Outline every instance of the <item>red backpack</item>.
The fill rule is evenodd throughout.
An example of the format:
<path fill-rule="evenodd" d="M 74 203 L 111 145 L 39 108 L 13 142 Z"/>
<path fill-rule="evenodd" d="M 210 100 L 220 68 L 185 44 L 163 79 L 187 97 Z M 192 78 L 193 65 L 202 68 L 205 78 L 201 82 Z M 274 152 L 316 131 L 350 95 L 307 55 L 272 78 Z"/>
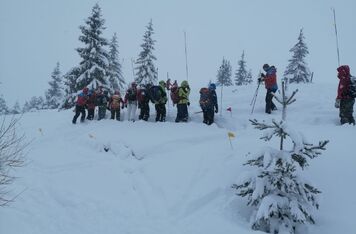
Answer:
<path fill-rule="evenodd" d="M 179 95 L 179 91 L 178 86 L 172 86 L 170 90 L 170 96 L 173 103 L 174 104 L 178 104 L 179 100 L 180 100 Z"/>
<path fill-rule="evenodd" d="M 210 96 L 210 92 L 208 88 L 205 87 L 200 89 L 200 96 L 199 103 L 202 109 L 204 109 L 208 108 L 211 104 Z"/>

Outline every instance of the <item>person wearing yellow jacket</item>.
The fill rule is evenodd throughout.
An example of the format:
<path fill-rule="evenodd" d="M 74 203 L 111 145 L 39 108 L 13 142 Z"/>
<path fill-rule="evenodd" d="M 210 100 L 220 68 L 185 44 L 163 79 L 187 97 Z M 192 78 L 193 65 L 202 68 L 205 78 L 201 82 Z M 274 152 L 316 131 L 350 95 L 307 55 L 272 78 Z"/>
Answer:
<path fill-rule="evenodd" d="M 188 110 L 187 106 L 191 105 L 190 104 L 189 100 L 190 88 L 188 83 L 185 79 L 184 81 L 182 81 L 181 85 L 178 90 L 179 101 L 177 105 L 177 116 L 175 122 L 187 122 L 188 120 Z"/>

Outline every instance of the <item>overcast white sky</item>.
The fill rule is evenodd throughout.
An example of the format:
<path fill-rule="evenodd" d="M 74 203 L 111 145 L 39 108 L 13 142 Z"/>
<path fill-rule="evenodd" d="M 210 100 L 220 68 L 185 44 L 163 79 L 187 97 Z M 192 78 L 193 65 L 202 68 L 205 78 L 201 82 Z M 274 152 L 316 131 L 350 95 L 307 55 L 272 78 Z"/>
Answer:
<path fill-rule="evenodd" d="M 57 61 L 61 64 L 62 74 L 77 65 L 80 60 L 75 48 L 82 46 L 78 39 L 80 35 L 79 27 L 90 14 L 92 8 L 97 1 L 101 7 L 107 28 L 104 34 L 110 39 L 115 31 L 118 35 L 120 56 L 126 81 L 133 80 L 131 58 L 136 58 L 139 53 L 145 27 L 152 17 L 153 22 L 155 45 L 159 78 L 165 79 L 168 71 L 171 79 L 185 80 L 184 30 L 187 34 L 189 73 L 189 82 L 195 85 L 205 85 L 210 79 L 215 80 L 218 68 L 224 56 L 231 61 L 234 72 L 243 50 L 246 54 L 247 66 L 253 70 L 254 77 L 264 63 L 275 64 L 280 79 L 291 55 L 289 50 L 297 41 L 299 30 L 303 27 L 310 54 L 306 59 L 313 73 L 315 82 L 337 82 L 336 77 L 337 58 L 331 6 L 336 8 L 336 13 L 342 64 L 350 64 L 352 73 L 356 74 L 356 0 L 250 0 L 246 1 L 236 0 L 111 0 L 0 0 L 0 90 L 10 106 L 18 99 L 21 103 L 32 96 L 43 95 L 48 86 L 48 81 Z"/>

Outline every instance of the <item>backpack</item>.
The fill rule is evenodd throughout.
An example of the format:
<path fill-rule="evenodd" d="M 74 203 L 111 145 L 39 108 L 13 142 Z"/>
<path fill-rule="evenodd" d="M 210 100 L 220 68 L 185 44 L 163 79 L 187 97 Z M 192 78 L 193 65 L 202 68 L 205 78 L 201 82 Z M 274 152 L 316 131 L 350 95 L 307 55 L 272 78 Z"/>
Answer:
<path fill-rule="evenodd" d="M 137 93 L 137 99 L 139 103 L 141 103 L 146 102 L 148 98 L 148 94 L 146 89 L 142 88 L 144 89 L 139 89 Z"/>
<path fill-rule="evenodd" d="M 153 103 L 158 102 L 159 102 L 160 98 L 161 100 L 162 95 L 160 90 L 160 86 L 152 86 L 150 89 L 150 94 L 151 100 Z"/>
<path fill-rule="evenodd" d="M 179 91 L 178 86 L 172 86 L 170 92 L 170 96 L 173 103 L 174 104 L 178 104 L 179 100 L 180 100 L 179 95 Z"/>
<path fill-rule="evenodd" d="M 112 96 L 111 108 L 112 110 L 116 110 L 120 108 L 120 96 L 116 94 Z"/>
<path fill-rule="evenodd" d="M 207 109 L 211 104 L 210 96 L 210 92 L 209 89 L 204 87 L 200 89 L 200 96 L 199 103 L 202 109 Z"/>
<path fill-rule="evenodd" d="M 352 98 L 356 98 L 356 77 L 354 76 L 350 76 L 350 80 L 349 91 L 350 95 Z"/>
<path fill-rule="evenodd" d="M 129 90 L 128 88 L 127 95 L 127 99 L 130 101 L 136 101 L 137 99 L 137 95 L 136 90 L 135 90 L 131 88 Z"/>
<path fill-rule="evenodd" d="M 106 106 L 108 101 L 108 97 L 103 94 L 98 94 L 97 97 L 97 105 L 100 106 Z"/>

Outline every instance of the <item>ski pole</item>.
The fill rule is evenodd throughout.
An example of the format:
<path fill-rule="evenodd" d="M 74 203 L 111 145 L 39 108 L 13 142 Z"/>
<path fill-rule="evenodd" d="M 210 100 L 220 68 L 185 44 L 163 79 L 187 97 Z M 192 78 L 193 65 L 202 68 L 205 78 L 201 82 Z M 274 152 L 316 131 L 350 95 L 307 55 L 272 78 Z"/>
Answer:
<path fill-rule="evenodd" d="M 253 102 L 253 105 L 251 113 L 252 114 L 254 110 L 255 104 L 257 99 L 258 91 L 260 84 L 260 82 L 259 82 L 257 87 Z"/>
<path fill-rule="evenodd" d="M 339 49 L 338 34 L 337 30 L 336 19 L 335 8 L 332 8 L 333 12 L 334 20 L 334 25 L 336 40 L 337 55 L 338 61 L 338 66 L 340 66 L 340 56 Z"/>
<path fill-rule="evenodd" d="M 253 97 L 250 103 L 250 106 L 254 103 L 256 98 L 257 98 L 258 91 L 260 83 L 259 81 L 258 84 L 258 85 L 255 92 Z"/>

